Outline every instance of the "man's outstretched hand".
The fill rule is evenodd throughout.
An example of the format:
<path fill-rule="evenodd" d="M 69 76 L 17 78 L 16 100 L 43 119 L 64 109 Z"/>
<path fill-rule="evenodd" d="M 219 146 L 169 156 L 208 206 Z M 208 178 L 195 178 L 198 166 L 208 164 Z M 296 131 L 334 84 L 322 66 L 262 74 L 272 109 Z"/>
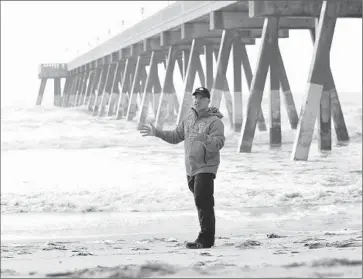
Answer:
<path fill-rule="evenodd" d="M 140 130 L 140 134 L 141 133 L 143 137 L 146 136 L 155 136 L 156 128 L 151 124 L 153 123 L 149 123 L 150 125 L 150 127 L 145 125 L 141 126 Z"/>

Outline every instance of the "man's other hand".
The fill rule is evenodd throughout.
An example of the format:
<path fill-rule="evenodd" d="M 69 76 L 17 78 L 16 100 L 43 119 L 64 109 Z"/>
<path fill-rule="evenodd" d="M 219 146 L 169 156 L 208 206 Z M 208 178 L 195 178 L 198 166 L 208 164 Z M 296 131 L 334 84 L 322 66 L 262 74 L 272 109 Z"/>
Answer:
<path fill-rule="evenodd" d="M 156 128 L 151 124 L 153 123 L 149 123 L 150 125 L 150 127 L 145 125 L 141 126 L 140 130 L 140 134 L 141 133 L 143 137 L 146 136 L 155 136 Z"/>

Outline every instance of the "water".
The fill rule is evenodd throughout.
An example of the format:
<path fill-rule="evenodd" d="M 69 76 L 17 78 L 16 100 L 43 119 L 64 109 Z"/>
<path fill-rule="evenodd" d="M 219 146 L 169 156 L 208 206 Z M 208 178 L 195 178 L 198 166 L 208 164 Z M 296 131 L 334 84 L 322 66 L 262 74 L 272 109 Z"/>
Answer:
<path fill-rule="evenodd" d="M 1 189 L 2 239 L 11 239 L 31 237 L 138 232 L 138 228 L 154 225 L 153 230 L 178 230 L 164 224 L 169 220 L 184 220 L 196 216 L 193 200 L 186 183 L 183 144 L 171 145 L 157 138 L 142 138 L 136 128 L 136 123 L 107 117 L 101 118 L 94 117 L 84 108 L 22 107 L 9 106 L 2 108 L 1 143 Z M 229 129 L 228 116 L 224 118 L 226 129 L 226 142 L 221 154 L 221 164 L 215 183 L 216 215 L 221 224 L 228 226 L 242 226 L 246 228 L 255 221 L 273 220 L 276 224 L 286 222 L 306 223 L 307 229 L 319 223 L 322 228 L 331 224 L 361 228 L 362 182 L 362 163 L 361 159 L 362 133 L 361 93 L 340 94 L 346 122 L 351 140 L 348 146 L 337 146 L 333 129 L 333 152 L 319 153 L 315 134 L 307 163 L 292 161 L 290 156 L 296 131 L 290 130 L 284 108 L 282 108 L 283 144 L 280 149 L 269 149 L 267 132 L 256 132 L 252 153 L 236 153 L 239 135 Z M 268 124 L 268 110 L 265 102 L 263 109 Z M 295 99 L 299 108 L 299 98 Z"/>

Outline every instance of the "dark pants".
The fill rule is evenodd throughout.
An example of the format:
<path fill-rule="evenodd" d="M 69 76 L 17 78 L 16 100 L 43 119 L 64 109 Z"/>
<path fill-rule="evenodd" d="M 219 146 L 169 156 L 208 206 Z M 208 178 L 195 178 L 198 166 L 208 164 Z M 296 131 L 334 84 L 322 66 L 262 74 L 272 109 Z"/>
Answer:
<path fill-rule="evenodd" d="M 187 176 L 189 189 L 194 195 L 194 199 L 195 203 L 198 213 L 198 217 L 201 229 L 199 234 L 197 240 L 207 245 L 214 245 L 215 235 L 215 224 L 214 201 L 214 181 L 215 175 L 211 173 L 201 173 L 194 176 Z"/>

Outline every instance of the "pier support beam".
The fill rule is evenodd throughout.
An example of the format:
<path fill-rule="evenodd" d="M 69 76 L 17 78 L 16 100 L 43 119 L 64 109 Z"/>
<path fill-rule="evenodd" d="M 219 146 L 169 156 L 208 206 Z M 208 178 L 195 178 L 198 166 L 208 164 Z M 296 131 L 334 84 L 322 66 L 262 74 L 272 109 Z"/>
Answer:
<path fill-rule="evenodd" d="M 299 122 L 296 137 L 294 142 L 292 154 L 291 158 L 294 160 L 307 160 L 313 135 L 315 123 L 320 107 L 324 85 L 327 79 L 327 70 L 330 69 L 330 52 L 337 16 L 339 9 L 340 2 L 335 2 L 323 1 L 317 30 L 316 39 L 314 44 L 313 57 L 311 64 L 308 80 L 308 84 L 304 102 L 301 109 Z M 327 107 L 326 100 L 327 98 L 324 93 L 324 109 L 322 112 L 327 112 L 326 105 Z M 323 121 L 327 120 L 328 116 L 324 116 Z"/>
<path fill-rule="evenodd" d="M 136 62 L 131 58 L 128 58 L 126 62 L 124 73 L 122 77 L 120 92 L 118 98 L 117 106 L 116 111 L 116 119 L 118 120 L 122 118 L 125 114 L 127 111 L 128 97 L 126 93 L 127 90 L 129 86 L 130 82 L 130 76 L 131 74 L 134 70 L 136 66 Z"/>
<path fill-rule="evenodd" d="M 243 119 L 243 110 L 242 87 L 242 56 L 240 50 L 240 43 L 234 40 L 233 45 L 233 67 L 234 81 L 233 104 L 233 128 L 234 132 L 240 132 L 242 127 Z"/>
<path fill-rule="evenodd" d="M 278 41 L 278 22 L 276 19 L 271 27 L 270 32 L 269 48 L 270 64 L 270 83 L 269 114 L 270 112 L 269 119 L 270 123 L 269 127 L 270 141 L 270 147 L 280 147 L 282 135 L 281 134 L 281 118 L 280 89 L 280 82 L 278 70 L 278 48 L 279 50 Z"/>
<path fill-rule="evenodd" d="M 105 80 L 105 84 L 103 88 L 102 96 L 100 102 L 100 104 L 98 110 L 95 112 L 94 110 L 94 115 L 96 115 L 101 116 L 104 112 L 104 110 L 109 98 L 111 90 L 112 90 L 113 79 L 116 67 L 116 64 L 110 64 L 108 68 L 108 69 Z"/>
<path fill-rule="evenodd" d="M 133 78 L 132 85 L 129 97 L 128 109 L 127 110 L 126 119 L 127 121 L 131 121 L 136 115 L 137 103 L 137 94 L 140 90 L 140 86 L 142 67 L 146 67 L 142 63 L 142 57 L 138 56 Z"/>
<path fill-rule="evenodd" d="M 98 86 L 102 72 L 103 67 L 98 66 L 95 70 L 95 74 L 90 88 L 90 96 L 88 104 L 88 109 L 89 111 L 93 111 L 93 107 L 95 102 L 97 91 L 96 93 L 96 88 L 97 90 Z"/>
<path fill-rule="evenodd" d="M 64 107 L 66 106 L 66 103 L 69 96 L 69 92 L 73 83 L 74 78 L 73 75 L 69 75 L 66 79 L 65 85 L 63 89 L 62 99 L 62 103 L 61 106 Z"/>
<path fill-rule="evenodd" d="M 95 75 L 95 70 L 91 70 L 89 76 L 89 80 L 86 85 L 86 91 L 84 96 L 83 103 L 80 105 L 85 105 L 87 106 L 90 101 L 91 95 L 92 84 L 94 83 Z"/>
<path fill-rule="evenodd" d="M 154 93 L 155 91 L 155 82 L 158 78 L 157 74 L 158 74 L 157 68 L 158 66 L 158 62 L 160 57 L 160 53 L 153 51 L 151 55 L 149 70 L 145 83 L 144 90 L 141 101 L 140 107 L 140 113 L 138 117 L 137 124 L 137 129 L 138 129 L 145 124 L 148 113 L 149 106 L 152 101 L 152 90 L 154 86 Z M 155 109 L 154 105 L 153 107 L 153 111 Z"/>
<path fill-rule="evenodd" d="M 59 107 L 61 104 L 61 79 L 59 78 L 54 78 L 54 106 L 55 106 Z"/>
<path fill-rule="evenodd" d="M 107 79 L 109 75 L 111 65 L 109 64 L 107 64 L 102 66 L 102 73 L 99 82 L 96 97 L 93 108 L 92 115 L 92 116 L 96 116 L 98 114 L 100 103 L 101 105 L 101 100 L 104 93 L 105 88 Z"/>
<path fill-rule="evenodd" d="M 239 50 L 241 56 L 243 69 L 245 76 L 247 82 L 248 88 L 250 92 L 252 80 L 253 74 L 252 76 L 252 71 L 250 63 L 245 44 L 239 44 L 240 47 Z M 261 108 L 258 115 L 258 124 L 257 124 L 259 131 L 267 131 L 267 129 L 265 119 Z"/>
<path fill-rule="evenodd" d="M 47 78 L 42 78 L 41 81 L 39 92 L 36 103 L 37 106 L 40 106 L 42 102 L 45 89 L 47 81 Z"/>
<path fill-rule="evenodd" d="M 323 90 L 322 94 L 322 98 L 320 106 L 320 118 L 318 126 L 319 132 L 319 150 L 331 150 L 331 131 L 327 132 L 328 126 L 331 127 L 331 124 L 324 124 L 327 120 L 323 120 L 322 112 L 325 116 L 324 119 L 329 115 L 326 114 L 330 113 L 333 119 L 335 129 L 338 143 L 345 143 L 349 141 L 349 137 L 344 118 L 340 102 L 336 88 L 330 65 L 330 62 L 326 74 L 326 79 Z M 310 30 L 311 38 L 314 45 L 315 39 L 316 33 L 314 28 Z M 326 111 L 327 107 L 329 107 L 331 111 L 329 112 Z M 326 144 L 322 143 L 323 138 L 325 138 Z M 330 100 L 327 100 L 327 95 L 330 95 Z M 330 132 L 330 140 L 327 139 L 329 135 Z M 329 117 L 329 122 L 331 122 L 331 118 Z M 326 145 L 326 149 L 324 149 Z"/>
<path fill-rule="evenodd" d="M 125 66 L 125 64 L 120 62 L 118 64 L 117 70 L 115 71 L 115 75 L 112 87 L 112 91 L 111 95 L 109 99 L 107 111 L 107 116 L 112 116 L 116 111 L 115 106 L 117 103 L 119 98 L 120 92 L 119 85 L 122 81 L 122 77 L 124 72 Z"/>
<path fill-rule="evenodd" d="M 80 72 L 78 75 L 78 79 L 76 89 L 74 93 L 74 95 L 70 106 L 73 107 L 77 106 L 77 104 L 81 90 L 83 84 L 86 77 L 86 72 Z"/>
<path fill-rule="evenodd" d="M 76 101 L 76 106 L 81 106 L 83 103 L 85 92 L 86 94 L 87 83 L 89 79 L 90 73 L 90 71 L 86 69 L 84 75 L 79 93 L 77 96 Z"/>
<path fill-rule="evenodd" d="M 76 73 L 73 80 L 71 88 L 67 97 L 68 97 L 66 101 L 66 107 L 71 107 L 75 99 L 75 96 L 76 92 L 80 77 L 80 75 Z"/>
<path fill-rule="evenodd" d="M 262 99 L 266 78 L 268 71 L 270 63 L 270 55 L 269 44 L 273 39 L 271 35 L 276 33 L 278 26 L 278 18 L 274 18 L 270 17 L 265 19 L 263 29 L 260 49 L 258 55 L 258 61 L 256 71 L 252 79 L 250 91 L 250 95 L 248 100 L 246 120 L 243 127 L 238 147 L 239 152 L 251 152 L 253 139 L 255 134 L 255 130 L 258 118 L 261 108 Z"/>
<path fill-rule="evenodd" d="M 182 99 L 180 107 L 177 118 L 176 125 L 179 125 L 185 119 L 190 108 L 192 103 L 192 94 L 197 68 L 196 59 L 199 59 L 199 54 L 197 50 L 201 47 L 201 42 L 197 39 L 193 39 L 191 46 L 187 69 L 184 78 L 184 82 L 183 89 L 184 95 Z"/>
<path fill-rule="evenodd" d="M 106 107 L 108 103 L 113 91 L 113 87 L 114 81 L 116 78 L 117 69 L 119 68 L 119 63 L 114 63 L 113 65 L 112 63 L 109 69 L 109 73 L 106 79 L 106 84 L 104 92 L 102 96 L 102 98 L 99 110 L 98 116 L 104 116 Z"/>
<path fill-rule="evenodd" d="M 277 67 L 280 83 L 280 88 L 284 97 L 285 105 L 291 129 L 296 129 L 298 124 L 298 117 L 295 104 L 292 93 L 290 87 L 283 61 L 279 47 L 277 47 L 276 51 L 277 51 L 276 55 L 277 61 L 274 62 L 277 63 Z"/>

